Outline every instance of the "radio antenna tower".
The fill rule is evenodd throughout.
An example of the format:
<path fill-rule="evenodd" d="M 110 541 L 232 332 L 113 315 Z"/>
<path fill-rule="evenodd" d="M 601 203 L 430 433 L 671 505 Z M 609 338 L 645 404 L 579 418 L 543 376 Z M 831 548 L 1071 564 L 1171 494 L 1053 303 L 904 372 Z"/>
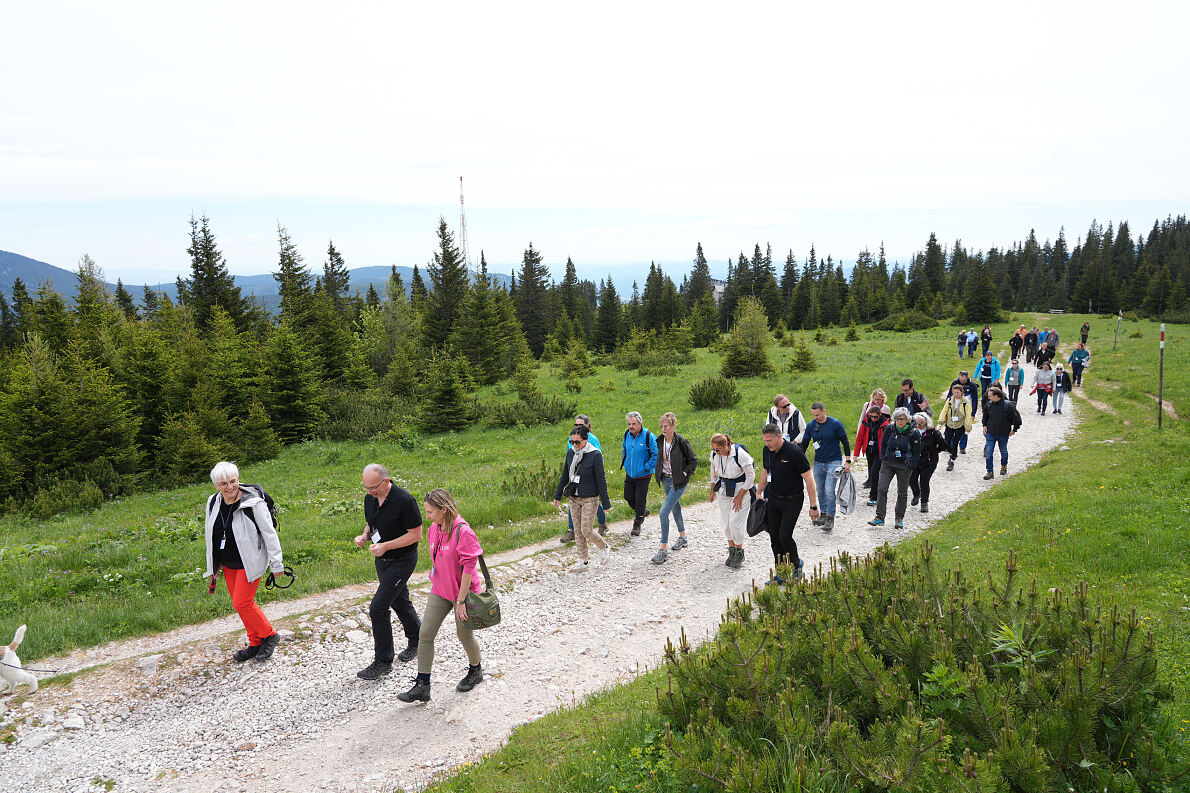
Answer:
<path fill-rule="evenodd" d="M 463 177 L 460 175 L 460 211 L 459 234 L 459 244 L 462 257 L 469 271 L 471 268 L 471 262 L 469 256 L 467 237 L 463 188 Z"/>

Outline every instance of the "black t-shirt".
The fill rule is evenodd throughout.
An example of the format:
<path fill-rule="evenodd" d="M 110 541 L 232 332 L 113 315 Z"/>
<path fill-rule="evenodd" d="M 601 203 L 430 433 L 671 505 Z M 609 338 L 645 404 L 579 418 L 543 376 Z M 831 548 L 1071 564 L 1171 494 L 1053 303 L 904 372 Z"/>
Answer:
<path fill-rule="evenodd" d="M 214 547 L 217 553 L 221 565 L 226 568 L 233 569 L 243 569 L 244 567 L 232 527 L 233 514 L 240 508 L 240 501 L 228 504 L 219 496 L 219 513 L 216 517 L 214 529 Z"/>
<path fill-rule="evenodd" d="M 763 451 L 762 462 L 763 467 L 768 473 L 768 483 L 764 491 L 765 497 L 782 496 L 794 496 L 802 494 L 804 487 L 803 474 L 812 469 L 805 454 L 799 446 L 786 441 L 774 454 L 766 445 Z"/>
<path fill-rule="evenodd" d="M 417 502 L 409 492 L 393 483 L 382 505 L 374 495 L 366 494 L 364 501 L 365 519 L 372 532 L 378 532 L 381 542 L 391 541 L 422 525 L 422 517 Z M 396 559 L 411 555 L 416 557 L 418 550 L 418 542 L 407 546 L 389 550 L 379 558 Z"/>

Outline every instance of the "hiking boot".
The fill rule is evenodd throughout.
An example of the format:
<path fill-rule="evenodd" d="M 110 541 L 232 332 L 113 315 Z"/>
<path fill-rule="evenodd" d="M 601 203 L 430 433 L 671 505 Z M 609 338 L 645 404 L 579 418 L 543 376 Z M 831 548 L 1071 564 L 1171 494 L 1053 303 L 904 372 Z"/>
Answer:
<path fill-rule="evenodd" d="M 639 536 L 641 533 L 641 526 L 643 522 L 643 518 L 637 517 L 639 518 L 634 519 L 633 525 L 630 533 L 632 537 L 633 536 Z"/>
<path fill-rule="evenodd" d="M 256 656 L 260 648 L 259 645 L 251 645 L 236 651 L 232 657 L 237 662 L 242 663 Z"/>
<path fill-rule="evenodd" d="M 917 506 L 919 503 L 920 499 L 918 495 L 914 495 L 911 501 L 911 506 Z"/>
<path fill-rule="evenodd" d="M 408 703 L 418 701 L 427 703 L 430 699 L 430 682 L 426 680 L 415 679 L 412 686 L 408 691 L 399 693 L 397 695 L 398 700 Z"/>
<path fill-rule="evenodd" d="M 895 528 L 899 530 L 903 529 L 904 528 L 903 524 L 903 520 L 898 519 L 895 524 Z"/>
<path fill-rule="evenodd" d="M 559 542 L 564 544 L 576 541 L 575 540 L 575 534 L 573 530 L 569 530 L 559 537 Z"/>
<path fill-rule="evenodd" d="M 418 644 L 409 644 L 406 648 L 397 655 L 397 660 L 402 663 L 406 663 L 417 658 L 418 652 Z"/>
<path fill-rule="evenodd" d="M 736 549 L 729 546 L 728 554 L 724 562 L 725 566 L 731 567 L 735 557 Z"/>
<path fill-rule="evenodd" d="M 261 643 L 255 656 L 258 661 L 266 661 L 271 657 L 279 641 L 279 636 L 275 631 L 272 635 L 263 638 Z"/>
<path fill-rule="evenodd" d="M 966 449 L 964 448 L 962 449 L 960 449 L 960 454 L 965 455 L 967 454 Z"/>
<path fill-rule="evenodd" d="M 831 532 L 834 525 L 835 515 L 827 515 L 822 517 L 822 521 L 819 527 L 825 532 Z"/>
<path fill-rule="evenodd" d="M 608 525 L 606 523 L 602 523 L 598 525 L 598 532 L 601 536 L 605 536 L 608 533 L 609 529 Z"/>
<path fill-rule="evenodd" d="M 921 513 L 929 513 L 928 502 L 922 502 L 921 505 L 921 510 L 920 508 Z"/>
<path fill-rule="evenodd" d="M 1006 476 L 1007 474 L 1007 467 L 1006 465 L 1002 465 L 1000 469 L 1000 475 L 1002 476 Z"/>
<path fill-rule="evenodd" d="M 877 517 L 867 523 L 870 526 L 879 527 L 884 525 L 885 522 L 883 518 Z"/>
<path fill-rule="evenodd" d="M 668 552 L 664 549 L 659 549 L 653 557 L 652 556 L 651 562 L 656 565 L 660 565 L 666 561 L 668 557 Z"/>
<path fill-rule="evenodd" d="M 391 663 L 374 659 L 367 667 L 357 672 L 357 677 L 364 680 L 376 680 L 390 673 L 392 669 Z"/>
<path fill-rule="evenodd" d="M 744 548 L 735 548 L 734 551 L 734 558 L 729 565 L 732 569 L 738 569 L 742 566 L 744 559 Z"/>
<path fill-rule="evenodd" d="M 804 572 L 803 574 L 804 564 L 804 560 L 799 559 L 796 566 L 795 571 L 794 577 L 796 580 L 800 580 L 804 578 Z"/>
<path fill-rule="evenodd" d="M 689 544 L 685 537 L 679 537 L 678 540 L 673 543 L 669 549 L 671 552 L 679 550 L 685 547 Z"/>
<path fill-rule="evenodd" d="M 994 475 L 992 471 L 988 471 L 983 478 L 985 480 L 990 480 L 994 479 Z"/>
<path fill-rule="evenodd" d="M 466 692 L 471 690 L 479 683 L 483 681 L 483 674 L 480 664 L 474 666 L 470 666 L 466 675 L 456 686 L 456 691 L 461 692 Z"/>
<path fill-rule="evenodd" d="M 877 500 L 873 499 L 869 499 L 866 505 L 870 507 L 874 507 L 877 506 Z"/>
<path fill-rule="evenodd" d="M 955 462 L 953 458 L 948 461 L 946 469 L 949 472 L 954 470 L 954 464 Z"/>
<path fill-rule="evenodd" d="M 870 488 L 872 483 L 871 484 L 870 478 L 869 480 L 865 480 L 859 487 L 861 488 L 859 489 L 866 489 Z"/>

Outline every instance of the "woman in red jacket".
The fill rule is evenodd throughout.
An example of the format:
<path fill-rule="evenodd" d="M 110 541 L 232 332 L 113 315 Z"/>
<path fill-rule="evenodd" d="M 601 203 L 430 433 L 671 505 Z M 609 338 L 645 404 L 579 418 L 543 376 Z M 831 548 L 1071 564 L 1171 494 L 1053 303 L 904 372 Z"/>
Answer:
<path fill-rule="evenodd" d="M 880 468 L 880 443 L 882 434 L 890 419 L 890 408 L 883 404 L 870 404 L 856 436 L 855 449 L 857 454 L 862 450 L 867 458 L 869 494 L 868 506 L 875 506 Z"/>
<path fill-rule="evenodd" d="M 451 493 L 439 487 L 425 496 L 425 515 L 433 522 L 426 537 L 433 561 L 430 573 L 431 587 L 423 616 L 418 646 L 418 673 L 410 690 L 396 695 L 402 702 L 425 701 L 430 700 L 430 676 L 433 660 L 435 638 L 448 613 L 454 610 L 457 635 L 468 657 L 469 668 L 467 674 L 456 686 L 456 691 L 467 692 L 483 680 L 479 646 L 474 636 L 474 630 L 463 625 L 467 617 L 465 598 L 469 591 L 482 592 L 484 584 L 476 577 L 477 561 L 483 552 L 476 534 L 460 514 Z"/>

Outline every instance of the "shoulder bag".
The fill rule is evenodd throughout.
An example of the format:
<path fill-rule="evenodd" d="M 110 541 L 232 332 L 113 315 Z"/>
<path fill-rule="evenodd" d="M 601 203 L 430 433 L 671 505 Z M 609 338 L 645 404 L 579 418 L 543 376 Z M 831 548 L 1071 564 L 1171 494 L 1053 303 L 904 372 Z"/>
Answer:
<path fill-rule="evenodd" d="M 494 590 L 494 585 L 482 553 L 477 559 L 485 581 L 485 592 L 479 593 L 469 590 L 464 601 L 467 618 L 460 623 L 463 627 L 474 630 L 480 630 L 498 624 L 501 619 L 501 612 L 497 596 Z M 457 528 L 456 533 L 456 549 L 457 549 L 461 528 Z M 462 567 L 460 563 L 460 578 L 462 573 Z"/>

